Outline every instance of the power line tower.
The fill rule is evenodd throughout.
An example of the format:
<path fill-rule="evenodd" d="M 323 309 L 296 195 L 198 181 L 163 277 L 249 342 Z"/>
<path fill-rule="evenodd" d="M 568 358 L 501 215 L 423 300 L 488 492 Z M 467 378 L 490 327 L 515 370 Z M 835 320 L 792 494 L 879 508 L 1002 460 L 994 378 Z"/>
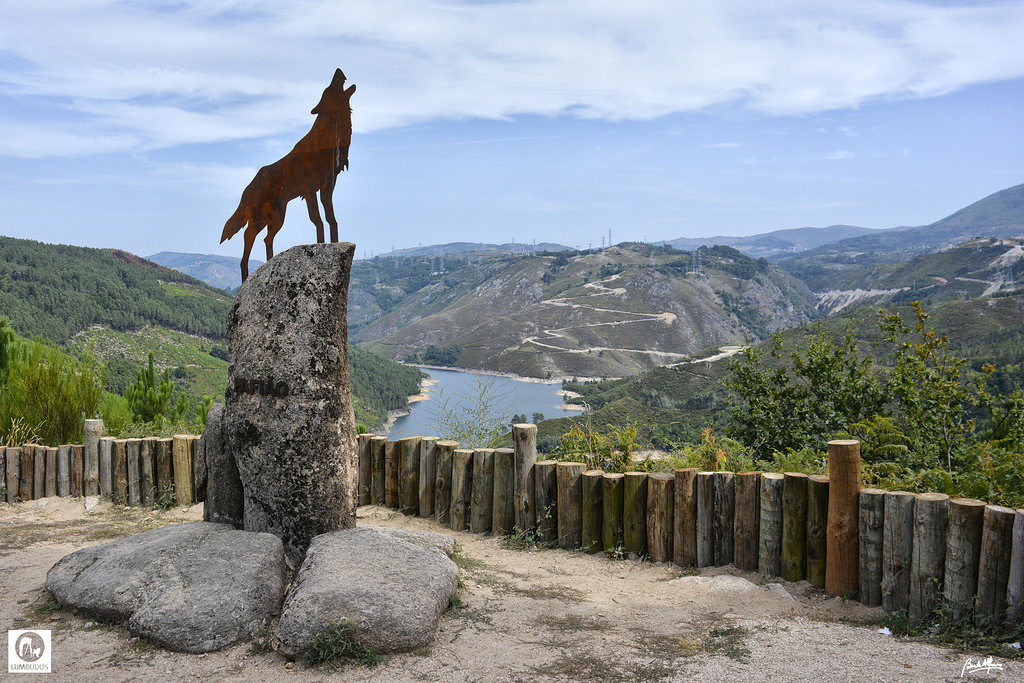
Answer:
<path fill-rule="evenodd" d="M 612 230 L 609 226 L 608 231 L 608 247 L 610 247 L 613 245 L 612 236 Z"/>

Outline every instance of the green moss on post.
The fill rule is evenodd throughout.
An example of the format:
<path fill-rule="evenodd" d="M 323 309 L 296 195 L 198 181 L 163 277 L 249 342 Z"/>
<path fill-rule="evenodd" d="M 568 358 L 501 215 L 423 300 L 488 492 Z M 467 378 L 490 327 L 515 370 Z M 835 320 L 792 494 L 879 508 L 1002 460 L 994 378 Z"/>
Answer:
<path fill-rule="evenodd" d="M 623 545 L 622 531 L 623 485 L 624 475 L 620 473 L 605 473 L 602 477 L 602 544 L 604 552 L 609 555 L 615 554 Z"/>
<path fill-rule="evenodd" d="M 585 471 L 582 475 L 581 540 L 581 546 L 584 552 L 595 553 L 603 550 L 603 502 L 602 493 L 603 471 L 599 469 Z"/>
<path fill-rule="evenodd" d="M 782 547 L 782 575 L 786 580 L 795 582 L 806 578 L 806 535 L 807 513 L 807 474 L 788 472 L 784 474 L 783 491 L 783 524 Z"/>

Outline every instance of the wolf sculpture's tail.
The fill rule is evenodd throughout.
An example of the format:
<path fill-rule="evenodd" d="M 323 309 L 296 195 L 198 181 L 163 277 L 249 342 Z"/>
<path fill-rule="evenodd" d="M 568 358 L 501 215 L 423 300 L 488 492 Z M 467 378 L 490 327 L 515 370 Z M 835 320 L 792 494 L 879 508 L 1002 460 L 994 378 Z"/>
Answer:
<path fill-rule="evenodd" d="M 250 207 L 246 201 L 245 192 L 239 206 L 225 224 L 220 241 L 222 243 L 237 234 L 250 219 Z"/>

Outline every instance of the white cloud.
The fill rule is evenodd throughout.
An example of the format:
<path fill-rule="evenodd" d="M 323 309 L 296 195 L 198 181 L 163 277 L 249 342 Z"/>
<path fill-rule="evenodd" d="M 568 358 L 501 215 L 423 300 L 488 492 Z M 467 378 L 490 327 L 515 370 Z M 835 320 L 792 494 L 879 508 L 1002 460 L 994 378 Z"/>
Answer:
<path fill-rule="evenodd" d="M 744 143 L 736 142 L 721 142 L 717 143 L 711 143 L 703 145 L 704 148 L 715 149 L 724 149 L 739 148 L 744 146 Z"/>
<path fill-rule="evenodd" d="M 0 132 L 17 128 L 25 139 L 0 143 L 0 155 L 60 156 L 264 137 L 302 129 L 310 123 L 309 111 L 338 64 L 359 87 L 354 102 L 356 130 L 366 131 L 443 118 L 505 118 L 526 113 L 616 120 L 641 119 L 728 103 L 772 114 L 803 114 L 854 107 L 880 99 L 935 96 L 973 83 L 1024 77 L 1024 51 L 1006 49 L 1024 35 L 1024 4 L 947 4 L 872 0 L 855 4 L 796 0 L 762 3 L 723 0 L 620 2 L 579 0 L 464 3 L 441 0 L 383 0 L 345 3 L 193 0 L 151 9 L 102 0 L 71 3 L 36 0 L 6 11 L 0 37 L 0 93 L 25 108 L 45 110 L 47 124 L 4 117 Z M 60 121 L 60 140 L 44 144 L 51 118 Z"/>

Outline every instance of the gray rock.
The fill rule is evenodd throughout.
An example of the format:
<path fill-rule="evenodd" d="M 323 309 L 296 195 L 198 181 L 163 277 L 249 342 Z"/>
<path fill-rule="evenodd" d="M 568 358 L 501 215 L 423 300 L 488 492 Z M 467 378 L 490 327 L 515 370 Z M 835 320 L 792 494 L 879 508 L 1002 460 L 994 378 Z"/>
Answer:
<path fill-rule="evenodd" d="M 282 542 L 272 534 L 243 532 L 222 524 L 198 522 L 165 527 L 74 552 L 57 562 L 47 575 L 45 586 L 61 604 L 107 621 L 125 621 L 132 634 L 144 637 L 170 650 L 198 653 L 213 651 L 242 641 L 265 627 L 282 603 L 285 575 L 285 557 Z"/>
<path fill-rule="evenodd" d="M 432 532 L 406 528 L 372 524 L 360 524 L 358 528 L 371 529 L 422 547 L 436 548 L 442 551 L 450 558 L 454 553 L 455 541 L 453 536 Z"/>
<path fill-rule="evenodd" d="M 355 428 L 347 360 L 347 293 L 354 245 L 350 243 L 299 245 L 279 254 L 257 270 L 239 289 L 228 318 L 229 378 L 224 419 L 225 449 L 237 464 L 244 493 L 244 529 L 252 531 L 268 531 L 281 537 L 290 556 L 300 561 L 312 537 L 354 525 L 357 499 L 357 458 Z"/>
<path fill-rule="evenodd" d="M 331 624 L 350 623 L 359 644 L 383 654 L 412 650 L 427 644 L 435 633 L 440 616 L 447 608 L 457 586 L 458 567 L 438 548 L 412 544 L 376 529 L 357 528 L 322 535 L 314 538 L 308 549 L 305 560 L 289 590 L 275 634 L 283 654 L 294 657 L 304 652 L 313 636 Z"/>
<path fill-rule="evenodd" d="M 243 490 L 237 466 L 234 460 L 224 447 L 223 428 L 224 405 L 215 403 L 208 412 L 207 421 L 202 437 L 205 452 L 204 463 L 206 474 L 206 490 L 204 516 L 205 521 L 229 524 L 236 528 L 243 528 Z M 198 477 L 198 462 L 196 468 Z"/>

